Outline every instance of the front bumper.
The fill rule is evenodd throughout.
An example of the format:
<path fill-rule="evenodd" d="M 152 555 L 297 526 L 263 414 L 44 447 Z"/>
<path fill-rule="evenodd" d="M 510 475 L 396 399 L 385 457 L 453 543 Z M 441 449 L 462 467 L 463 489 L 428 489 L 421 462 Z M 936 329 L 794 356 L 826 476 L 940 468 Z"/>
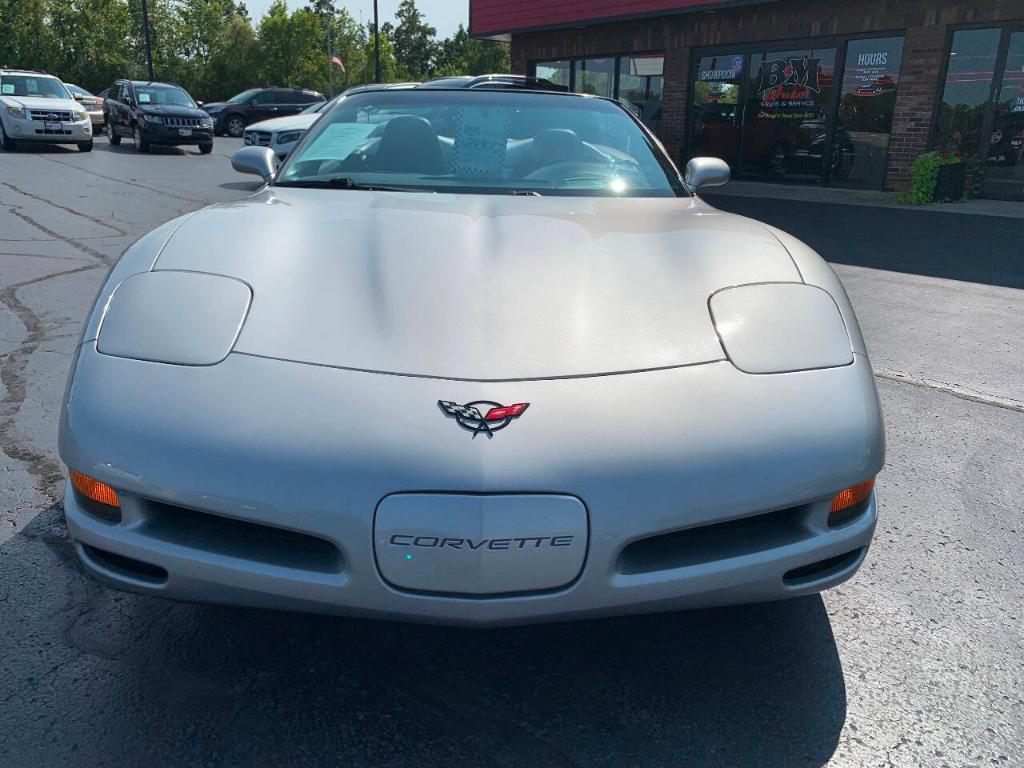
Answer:
<path fill-rule="evenodd" d="M 93 139 L 92 120 L 87 120 L 80 122 L 58 122 L 56 129 L 47 121 L 25 120 L 9 117 L 5 119 L 4 128 L 10 138 L 16 141 L 24 142 L 28 141 L 50 143 L 81 143 Z"/>
<path fill-rule="evenodd" d="M 151 144 L 172 146 L 204 144 L 211 143 L 214 137 L 214 131 L 212 127 L 202 128 L 197 127 L 183 128 L 168 126 L 160 124 L 146 123 L 142 128 L 141 132 L 144 140 Z M 182 130 L 189 132 L 186 136 L 182 134 Z"/>
<path fill-rule="evenodd" d="M 243 144 L 246 146 L 260 146 L 270 148 L 279 160 L 284 161 L 298 142 L 298 139 L 283 144 L 278 142 L 278 134 L 275 132 L 246 129 L 243 135 Z"/>
<path fill-rule="evenodd" d="M 828 507 L 833 493 L 879 472 L 883 458 L 882 424 L 870 368 L 863 357 L 843 368 L 775 376 L 746 376 L 724 362 L 650 373 L 581 379 L 490 384 L 393 377 L 233 355 L 209 368 L 176 367 L 100 356 L 91 342 L 83 345 L 61 428 L 61 455 L 68 465 L 114 486 L 121 494 L 123 518 L 111 523 L 85 509 L 69 488 L 65 504 L 67 522 L 87 570 L 116 587 L 172 598 L 430 622 L 481 625 L 535 622 L 778 599 L 817 592 L 849 578 L 863 561 L 877 518 L 874 498 L 841 527 L 828 528 Z M 585 562 L 577 578 L 563 588 L 502 596 L 431 594 L 394 586 L 382 577 L 375 554 L 375 513 L 384 497 L 409 491 L 570 495 L 585 503 L 590 533 Z M 532 402 L 527 415 L 492 438 L 473 438 L 434 406 L 439 399 L 466 402 L 486 397 L 504 402 Z M 280 529 L 288 540 L 274 547 Z"/>

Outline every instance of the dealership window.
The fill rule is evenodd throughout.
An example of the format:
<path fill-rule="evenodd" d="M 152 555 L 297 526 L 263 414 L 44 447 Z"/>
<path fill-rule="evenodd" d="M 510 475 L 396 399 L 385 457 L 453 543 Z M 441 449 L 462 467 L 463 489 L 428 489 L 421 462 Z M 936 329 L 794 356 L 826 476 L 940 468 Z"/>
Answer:
<path fill-rule="evenodd" d="M 960 30 L 954 33 L 938 120 L 938 148 L 942 150 L 977 155 L 980 149 L 986 109 L 990 97 L 1001 33 L 1000 28 Z"/>
<path fill-rule="evenodd" d="M 575 71 L 575 84 L 574 88 L 577 92 L 612 98 L 615 94 L 615 58 L 594 58 L 574 61 Z"/>
<path fill-rule="evenodd" d="M 725 159 L 737 174 L 776 180 L 793 179 L 881 189 L 884 182 L 888 147 L 902 59 L 903 36 L 831 40 L 827 45 L 794 44 L 775 50 L 754 45 L 699 53 L 695 59 L 688 122 L 688 156 L 710 155 Z"/>
<path fill-rule="evenodd" d="M 902 61 L 903 37 L 861 39 L 850 41 L 847 47 L 837 126 L 832 146 L 831 180 L 846 186 L 866 188 L 879 188 L 883 185 L 887 167 L 888 147 L 895 107 Z"/>
<path fill-rule="evenodd" d="M 986 167 L 981 177 L 985 196 L 1024 200 L 1024 24 L 1001 27 L 956 30 L 951 38 L 947 67 L 935 128 L 935 147 L 941 151 L 957 153 L 966 160 L 979 162 Z"/>
<path fill-rule="evenodd" d="M 571 81 L 572 63 L 568 60 L 563 60 L 559 61 L 551 61 L 536 65 L 534 77 L 548 80 L 557 85 L 563 86 L 567 89 L 571 88 Z"/>
<path fill-rule="evenodd" d="M 1002 78 L 997 97 L 986 156 L 987 171 L 986 190 L 990 195 L 1009 196 L 1018 199 L 1024 198 L 1024 30 L 1013 32 L 1009 37 L 1005 62 L 1002 68 Z"/>
<path fill-rule="evenodd" d="M 661 115 L 664 80 L 663 72 L 664 60 L 662 56 L 651 55 L 647 56 L 624 56 L 619 59 L 618 99 L 651 127 L 657 129 Z"/>
<path fill-rule="evenodd" d="M 569 60 L 556 60 L 536 62 L 532 66 L 532 75 L 567 87 L 573 91 L 617 99 L 653 129 L 657 128 L 661 114 L 662 97 L 664 86 L 664 57 L 659 54 L 637 54 L 626 56 L 594 57 Z"/>
<path fill-rule="evenodd" d="M 744 172 L 772 179 L 795 178 L 819 178 L 823 175 L 830 128 L 836 48 L 754 53 L 751 58 L 744 109 L 740 166 Z"/>
<path fill-rule="evenodd" d="M 745 70 L 745 55 L 738 53 L 728 53 L 719 55 L 701 57 L 698 62 L 693 91 L 691 154 L 722 158 L 731 164 L 735 162 L 739 149 L 739 133 L 741 122 L 741 103 L 742 81 Z"/>

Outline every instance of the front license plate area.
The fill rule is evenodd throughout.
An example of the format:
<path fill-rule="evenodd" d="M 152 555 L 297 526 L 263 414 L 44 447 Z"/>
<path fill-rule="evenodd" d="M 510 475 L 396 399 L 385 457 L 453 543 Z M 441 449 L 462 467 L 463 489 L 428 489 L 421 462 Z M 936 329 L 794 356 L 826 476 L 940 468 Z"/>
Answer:
<path fill-rule="evenodd" d="M 179 136 L 186 137 L 190 137 L 192 134 L 192 129 L 188 128 L 180 128 L 178 132 L 179 132 Z"/>
<path fill-rule="evenodd" d="M 44 122 L 44 130 L 49 131 L 53 131 L 58 132 L 63 130 L 63 125 L 59 122 Z"/>
<path fill-rule="evenodd" d="M 382 577 L 393 586 L 411 591 L 480 596 L 550 590 L 566 586 L 580 576 L 587 550 L 589 529 L 586 507 L 573 496 L 513 494 L 491 495 L 410 493 L 387 496 L 378 505 L 374 520 L 375 555 Z"/>

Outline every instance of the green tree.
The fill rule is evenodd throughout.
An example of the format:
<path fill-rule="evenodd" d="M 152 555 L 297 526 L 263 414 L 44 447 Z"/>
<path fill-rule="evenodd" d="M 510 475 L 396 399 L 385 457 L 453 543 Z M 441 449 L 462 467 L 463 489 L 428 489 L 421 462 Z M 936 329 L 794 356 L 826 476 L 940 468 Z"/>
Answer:
<path fill-rule="evenodd" d="M 327 76 L 323 26 L 315 11 L 309 8 L 301 8 L 289 14 L 284 0 L 275 0 L 259 24 L 258 37 L 261 75 L 267 83 L 284 86 L 324 88 Z"/>
<path fill-rule="evenodd" d="M 436 28 L 426 23 L 422 14 L 416 6 L 414 0 L 401 0 L 395 15 L 397 23 L 392 30 L 386 30 L 393 42 L 395 58 L 400 71 L 411 80 L 423 80 L 428 78 L 432 72 L 437 51 Z"/>
<path fill-rule="evenodd" d="M 40 43 L 39 48 L 50 47 L 45 69 L 65 81 L 74 83 L 95 92 L 107 87 L 117 78 L 127 74 L 133 61 L 131 51 L 125 44 L 132 34 L 132 21 L 128 6 L 123 0 L 49 0 L 47 12 L 47 26 L 53 31 L 48 40 Z M 25 66 L 20 60 L 16 65 Z"/>
<path fill-rule="evenodd" d="M 503 42 L 481 40 L 471 37 L 461 23 L 456 32 L 450 37 L 441 42 L 437 57 L 437 66 L 434 74 L 438 76 L 493 74 L 510 72 L 511 67 L 509 46 Z"/>
<path fill-rule="evenodd" d="M 255 83 L 257 54 L 255 35 L 245 6 L 228 0 L 178 0 L 177 10 L 180 22 L 179 44 L 180 58 L 176 71 L 176 79 L 196 98 L 209 101 L 227 98 Z"/>
<path fill-rule="evenodd" d="M 0 0 L 0 66 L 23 67 L 38 69 L 50 69 L 52 60 L 52 46 L 53 38 L 50 28 L 46 22 L 46 0 Z"/>

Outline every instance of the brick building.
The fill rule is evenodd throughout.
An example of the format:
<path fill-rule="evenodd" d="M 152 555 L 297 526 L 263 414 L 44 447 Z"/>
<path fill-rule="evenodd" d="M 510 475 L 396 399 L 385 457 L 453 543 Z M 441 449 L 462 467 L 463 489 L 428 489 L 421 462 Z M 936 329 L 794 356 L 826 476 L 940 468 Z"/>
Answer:
<path fill-rule="evenodd" d="M 513 71 L 545 77 L 570 89 L 621 99 L 653 128 L 676 160 L 709 154 L 726 158 L 738 176 L 896 190 L 906 187 L 914 158 L 933 148 L 954 151 L 982 166 L 986 195 L 1024 200 L 1024 0 L 523 0 L 470 0 L 470 28 L 473 35 L 511 41 Z"/>

